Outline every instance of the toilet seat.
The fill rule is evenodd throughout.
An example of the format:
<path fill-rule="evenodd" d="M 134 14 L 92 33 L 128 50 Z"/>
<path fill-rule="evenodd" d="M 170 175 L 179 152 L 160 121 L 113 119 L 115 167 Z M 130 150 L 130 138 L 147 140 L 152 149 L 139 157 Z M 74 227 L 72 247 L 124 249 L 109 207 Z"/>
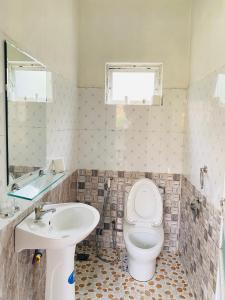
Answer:
<path fill-rule="evenodd" d="M 149 226 L 159 226 L 162 222 L 163 207 L 162 202 L 162 198 L 160 193 L 157 187 L 154 182 L 149 179 L 145 178 L 137 181 L 133 186 L 131 190 L 127 199 L 126 205 L 125 214 L 126 221 L 130 224 L 134 224 L 144 226 L 142 227 Z"/>

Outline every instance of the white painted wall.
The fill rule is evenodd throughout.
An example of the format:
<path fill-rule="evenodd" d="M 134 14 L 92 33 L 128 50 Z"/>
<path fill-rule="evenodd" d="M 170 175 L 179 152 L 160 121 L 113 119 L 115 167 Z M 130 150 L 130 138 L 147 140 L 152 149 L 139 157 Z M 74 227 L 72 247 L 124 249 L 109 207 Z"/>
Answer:
<path fill-rule="evenodd" d="M 96 0 L 79 0 L 79 87 L 104 87 L 104 68 L 106 62 L 164 62 L 164 88 L 185 88 L 188 86 L 189 72 L 189 61 L 190 23 L 191 1 L 181 0 Z"/>
<path fill-rule="evenodd" d="M 202 79 L 207 75 L 217 70 L 222 67 L 225 63 L 225 57 L 224 53 L 225 47 L 225 0 L 193 0 L 192 27 L 192 34 L 191 57 L 191 82 L 193 82 Z"/>
<path fill-rule="evenodd" d="M 192 38 L 191 55 L 191 73 L 187 114 L 185 153 L 185 174 L 200 191 L 199 172 L 201 166 L 208 165 L 208 175 L 206 178 L 205 186 L 202 192 L 207 196 L 208 200 L 218 207 L 221 199 L 225 196 L 224 190 L 225 166 L 225 106 L 218 97 L 215 97 L 215 92 L 218 81 L 218 74 L 225 74 L 225 0 L 194 0 L 193 5 Z"/>
<path fill-rule="evenodd" d="M 0 31 L 11 39 L 20 47 L 48 66 L 53 71 L 62 75 L 67 79 L 73 81 L 76 76 L 77 70 L 76 66 L 77 39 L 76 31 L 77 27 L 77 0 L 37 0 L 21 0 L 17 1 L 13 0 L 0 0 Z"/>

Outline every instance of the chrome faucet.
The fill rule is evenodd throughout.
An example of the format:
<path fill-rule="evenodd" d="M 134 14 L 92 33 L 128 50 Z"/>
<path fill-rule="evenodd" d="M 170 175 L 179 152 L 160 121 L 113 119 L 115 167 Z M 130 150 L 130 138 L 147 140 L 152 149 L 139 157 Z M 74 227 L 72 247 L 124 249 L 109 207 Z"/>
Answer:
<path fill-rule="evenodd" d="M 44 207 L 44 205 L 48 204 L 46 203 L 42 203 L 35 207 L 35 221 L 38 221 L 42 219 L 43 215 L 45 215 L 45 214 L 50 212 L 54 213 L 56 210 L 55 208 L 45 209 L 47 210 L 43 209 Z"/>

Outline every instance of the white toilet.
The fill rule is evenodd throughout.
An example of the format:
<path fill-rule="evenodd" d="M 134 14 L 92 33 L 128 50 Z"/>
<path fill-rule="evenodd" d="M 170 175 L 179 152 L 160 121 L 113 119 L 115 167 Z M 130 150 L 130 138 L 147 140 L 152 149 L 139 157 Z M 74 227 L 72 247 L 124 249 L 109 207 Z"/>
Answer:
<path fill-rule="evenodd" d="M 147 281 L 152 278 L 155 272 L 156 263 L 156 259 L 162 248 L 164 240 L 164 232 L 162 223 L 163 217 L 163 207 L 162 198 L 156 185 L 150 180 L 145 178 L 137 181 L 133 186 L 129 194 L 125 204 L 125 214 L 123 231 L 125 243 L 128 255 L 128 271 L 133 278 L 139 281 Z"/>

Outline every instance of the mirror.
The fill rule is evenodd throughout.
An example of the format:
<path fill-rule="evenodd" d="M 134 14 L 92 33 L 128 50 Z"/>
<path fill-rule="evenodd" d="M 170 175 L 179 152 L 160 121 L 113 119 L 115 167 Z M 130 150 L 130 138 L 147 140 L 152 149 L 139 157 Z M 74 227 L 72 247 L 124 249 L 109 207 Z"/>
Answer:
<path fill-rule="evenodd" d="M 46 167 L 46 123 L 47 103 L 51 98 L 51 73 L 47 71 L 46 67 L 35 59 L 19 49 L 12 44 L 6 41 L 4 45 L 5 59 L 5 66 L 6 102 L 6 125 L 7 179 L 8 184 L 14 181 L 18 178 L 28 173 L 32 173 Z"/>

